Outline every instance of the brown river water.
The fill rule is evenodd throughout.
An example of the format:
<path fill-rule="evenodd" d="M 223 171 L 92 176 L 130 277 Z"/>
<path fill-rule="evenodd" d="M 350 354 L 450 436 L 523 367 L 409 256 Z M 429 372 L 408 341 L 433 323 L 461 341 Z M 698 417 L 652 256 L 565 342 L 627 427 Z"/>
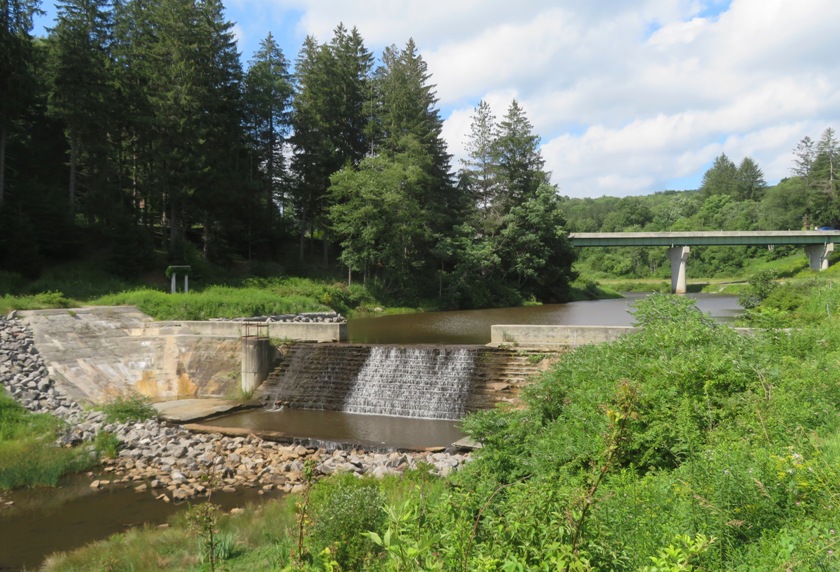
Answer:
<path fill-rule="evenodd" d="M 36 570 L 47 556 L 53 552 L 70 550 L 136 526 L 164 524 L 170 516 L 188 507 L 186 503 L 179 504 L 165 503 L 154 498 L 160 491 L 139 493 L 128 487 L 107 487 L 98 491 L 90 488 L 92 478 L 85 475 L 73 475 L 64 479 L 58 488 L 44 488 L 26 489 L 3 493 L 0 505 L 0 571 Z M 256 489 L 243 489 L 233 493 L 215 492 L 211 500 L 226 510 L 278 497 L 278 492 L 269 492 L 259 496 Z M 108 479 L 107 474 L 97 478 Z"/>
<path fill-rule="evenodd" d="M 96 491 L 89 488 L 92 478 L 82 475 L 66 478 L 60 488 L 23 490 L 3 494 L 0 503 L 0 571 L 37 569 L 49 553 L 74 548 L 135 526 L 163 524 L 170 516 L 187 507 L 156 501 L 150 492 L 138 493 L 131 488 L 114 488 Z M 356 343 L 385 344 L 485 344 L 490 341 L 490 326 L 496 324 L 632 325 L 633 319 L 629 311 L 630 304 L 642 295 L 631 295 L 622 299 L 527 307 L 398 315 L 351 320 L 348 325 L 350 341 Z M 288 410 L 277 413 L 255 411 L 215 421 L 215 424 L 288 432 L 293 428 L 295 433 L 310 440 L 353 442 L 369 446 L 409 447 L 446 445 L 461 437 L 457 422 L 349 414 L 334 412 Z M 723 321 L 730 321 L 742 311 L 734 296 L 694 295 L 700 309 Z M 251 488 L 232 494 L 215 493 L 213 500 L 227 509 L 265 500 Z"/>
<path fill-rule="evenodd" d="M 490 327 L 494 325 L 517 324 L 555 325 L 629 326 L 634 323 L 630 305 L 645 294 L 629 294 L 624 298 L 537 306 L 476 310 L 417 313 L 350 320 L 348 324 L 349 340 L 354 343 L 389 344 L 485 344 L 490 342 Z M 735 297 L 705 294 L 689 294 L 688 297 L 696 300 L 699 309 L 722 321 L 733 320 L 742 310 Z"/>

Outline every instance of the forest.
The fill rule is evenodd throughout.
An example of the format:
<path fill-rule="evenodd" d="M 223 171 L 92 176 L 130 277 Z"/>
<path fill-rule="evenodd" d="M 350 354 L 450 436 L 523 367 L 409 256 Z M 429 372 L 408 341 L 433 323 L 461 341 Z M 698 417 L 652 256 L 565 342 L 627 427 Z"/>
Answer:
<path fill-rule="evenodd" d="M 390 46 L 375 58 L 358 31 L 339 24 L 327 43 L 308 36 L 292 64 L 269 33 L 244 69 L 221 1 L 167 0 L 163 2 L 75 0 L 59 3 L 56 21 L 45 39 L 30 35 L 38 0 L 2 0 L 0 142 L 0 263 L 6 271 L 34 278 L 49 261 L 72 259 L 94 249 L 105 252 L 106 267 L 128 279 L 167 264 L 185 264 L 199 258 L 221 265 L 247 265 L 256 276 L 272 265 L 291 275 L 326 269 L 404 300 L 435 298 L 445 307 L 489 305 L 531 298 L 558 301 L 567 298 L 571 257 L 557 195 L 544 170 L 537 137 L 521 106 L 514 100 L 498 124 L 485 117 L 473 146 L 476 159 L 455 176 L 441 131 L 442 125 L 430 73 L 413 41 Z"/>
<path fill-rule="evenodd" d="M 738 165 L 721 153 L 696 191 L 664 191 L 643 197 L 568 199 L 551 181 L 540 152 L 540 140 L 520 103 L 513 99 L 499 118 L 484 100 L 475 107 L 464 158 L 455 165 L 447 150 L 431 73 L 412 39 L 373 55 L 358 30 L 338 24 L 326 42 L 308 36 L 292 62 L 269 33 L 244 65 L 220 0 L 124 0 L 69 0 L 58 3 L 56 20 L 45 37 L 32 37 L 33 21 L 41 0 L 0 0 L 0 261 L 2 290 L 33 280 L 55 263 L 94 257 L 99 267 L 122 280 L 141 281 L 173 264 L 210 264 L 249 276 L 316 276 L 365 286 L 380 299 L 437 308 L 480 307 L 566 300 L 578 272 L 589 277 L 661 278 L 668 275 L 664 257 L 657 249 L 588 249 L 576 255 L 567 244 L 568 231 L 797 229 L 840 225 L 836 167 L 840 147 L 830 127 L 816 141 L 806 135 L 793 153 L 791 177 L 768 187 L 759 166 L 747 156 Z M 692 269 L 706 276 L 743 275 L 748 260 L 782 258 L 790 251 L 716 247 L 692 251 Z M 211 279 L 197 272 L 192 283 L 198 287 Z"/>

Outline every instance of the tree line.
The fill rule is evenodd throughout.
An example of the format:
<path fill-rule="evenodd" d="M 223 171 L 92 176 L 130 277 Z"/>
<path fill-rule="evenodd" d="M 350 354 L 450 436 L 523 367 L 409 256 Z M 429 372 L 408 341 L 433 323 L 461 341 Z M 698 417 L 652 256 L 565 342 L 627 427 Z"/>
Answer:
<path fill-rule="evenodd" d="M 309 36 L 291 63 L 270 32 L 244 67 L 220 0 L 62 0 L 45 38 L 31 36 L 40 0 L 0 0 L 0 262 L 5 270 L 35 277 L 47 261 L 72 257 L 94 245 L 108 253 L 109 268 L 130 278 L 154 268 L 156 251 L 166 252 L 170 264 L 198 256 L 217 263 L 275 261 L 294 271 L 330 268 L 404 300 L 438 298 L 443 306 L 471 306 L 513 302 L 526 298 L 560 300 L 566 297 L 572 256 L 565 240 L 565 222 L 538 149 L 539 139 L 516 100 L 498 125 L 485 102 L 477 106 L 469 162 L 454 170 L 441 134 L 442 122 L 430 73 L 414 41 L 388 47 L 375 59 L 358 30 L 339 24 L 326 43 Z"/>
<path fill-rule="evenodd" d="M 791 176 L 783 179 L 777 185 L 767 186 L 761 167 L 750 157 L 745 157 L 737 163 L 724 153 L 719 155 L 704 175 L 699 189 L 691 191 L 664 191 L 645 196 L 620 198 L 608 197 L 564 200 L 562 208 L 570 232 L 581 232 L 741 230 L 811 230 L 822 227 L 840 228 L 840 187 L 836 172 L 840 148 L 833 128 L 825 129 L 817 141 L 806 135 L 793 150 Z M 581 249 L 579 263 L 581 271 L 594 276 L 605 275 L 633 278 L 668 277 L 670 269 L 661 249 L 644 247 L 627 247 L 619 249 Z M 777 247 L 772 250 L 758 247 L 692 247 L 691 266 L 696 274 L 706 276 L 737 276 L 755 259 L 773 260 L 789 255 L 796 247 Z"/>

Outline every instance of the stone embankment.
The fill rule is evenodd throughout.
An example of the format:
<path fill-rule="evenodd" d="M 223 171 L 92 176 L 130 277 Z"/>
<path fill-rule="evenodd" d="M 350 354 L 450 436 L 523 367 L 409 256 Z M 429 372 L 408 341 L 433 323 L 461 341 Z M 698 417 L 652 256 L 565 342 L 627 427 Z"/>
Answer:
<path fill-rule="evenodd" d="M 108 423 L 103 412 L 84 409 L 70 399 L 56 386 L 34 344 L 31 332 L 20 320 L 0 318 L 0 382 L 13 397 L 31 411 L 56 415 L 67 422 L 68 429 L 58 442 L 63 445 L 84 446 L 103 430 L 114 434 L 122 444 L 117 458 L 105 461 L 104 471 L 114 476 L 90 483 L 94 488 L 130 482 L 138 492 L 152 490 L 164 502 L 184 500 L 208 492 L 208 481 L 227 491 L 241 487 L 259 487 L 263 490 L 299 491 L 303 486 L 309 468 L 315 476 L 344 472 L 381 477 L 391 474 L 397 475 L 426 462 L 438 475 L 448 475 L 469 460 L 469 454 L 441 452 L 401 452 L 379 453 L 360 450 L 330 450 L 299 445 L 286 445 L 263 440 L 255 436 L 239 437 L 193 433 L 180 426 L 154 420 L 132 423 Z"/>

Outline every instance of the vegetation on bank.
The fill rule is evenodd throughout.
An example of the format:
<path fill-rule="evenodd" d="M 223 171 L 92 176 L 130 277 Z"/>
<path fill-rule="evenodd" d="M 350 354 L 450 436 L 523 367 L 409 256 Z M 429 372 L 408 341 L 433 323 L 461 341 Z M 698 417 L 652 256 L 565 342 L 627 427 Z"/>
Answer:
<path fill-rule="evenodd" d="M 293 277 L 229 279 L 227 284 L 207 286 L 194 282 L 189 293 L 179 292 L 172 294 L 163 288 L 103 280 L 101 274 L 81 272 L 77 269 L 68 276 L 58 273 L 40 281 L 28 282 L 11 273 L 0 271 L 0 293 L 3 285 L 7 285 L 6 295 L 0 297 L 0 315 L 16 309 L 23 310 L 78 307 L 89 305 L 133 305 L 157 320 L 197 320 L 328 311 L 332 310 L 347 316 L 383 315 L 440 309 L 435 300 L 429 300 L 412 307 L 386 304 L 362 284 L 347 284 L 337 280 Z M 570 299 L 585 300 L 619 297 L 619 293 L 608 286 L 591 281 L 578 280 L 569 287 Z M 520 298 L 508 300 L 511 304 L 538 303 Z M 61 290 L 38 291 L 45 287 L 65 288 Z"/>
<path fill-rule="evenodd" d="M 375 481 L 340 475 L 316 482 L 309 493 L 292 496 L 218 521 L 219 565 L 229 570 L 756 570 L 826 570 L 836 568 L 840 541 L 836 517 L 840 487 L 840 322 L 823 308 L 840 303 L 840 291 L 829 282 L 817 280 L 763 289 L 763 279 L 749 285 L 765 297 L 748 313 L 771 328 L 745 336 L 704 316 L 688 298 L 657 294 L 637 303 L 635 314 L 640 330 L 613 343 L 582 347 L 570 353 L 524 393 L 524 409 L 501 408 L 472 415 L 465 422 L 466 431 L 484 444 L 472 463 L 448 479 L 438 479 L 418 471 L 401 478 Z M 169 530 L 134 530 L 68 554 L 51 557 L 46 570 L 81 570 L 96 566 L 111 568 L 201 570 L 201 549 L 181 516 Z M 785 332 L 777 326 L 797 325 Z"/>
<path fill-rule="evenodd" d="M 87 450 L 57 447 L 55 442 L 61 431 L 62 421 L 48 414 L 33 414 L 25 409 L 3 390 L 0 390 L 0 490 L 17 488 L 25 486 L 55 486 L 62 475 L 83 470 L 95 464 L 98 460 L 95 454 Z"/>

